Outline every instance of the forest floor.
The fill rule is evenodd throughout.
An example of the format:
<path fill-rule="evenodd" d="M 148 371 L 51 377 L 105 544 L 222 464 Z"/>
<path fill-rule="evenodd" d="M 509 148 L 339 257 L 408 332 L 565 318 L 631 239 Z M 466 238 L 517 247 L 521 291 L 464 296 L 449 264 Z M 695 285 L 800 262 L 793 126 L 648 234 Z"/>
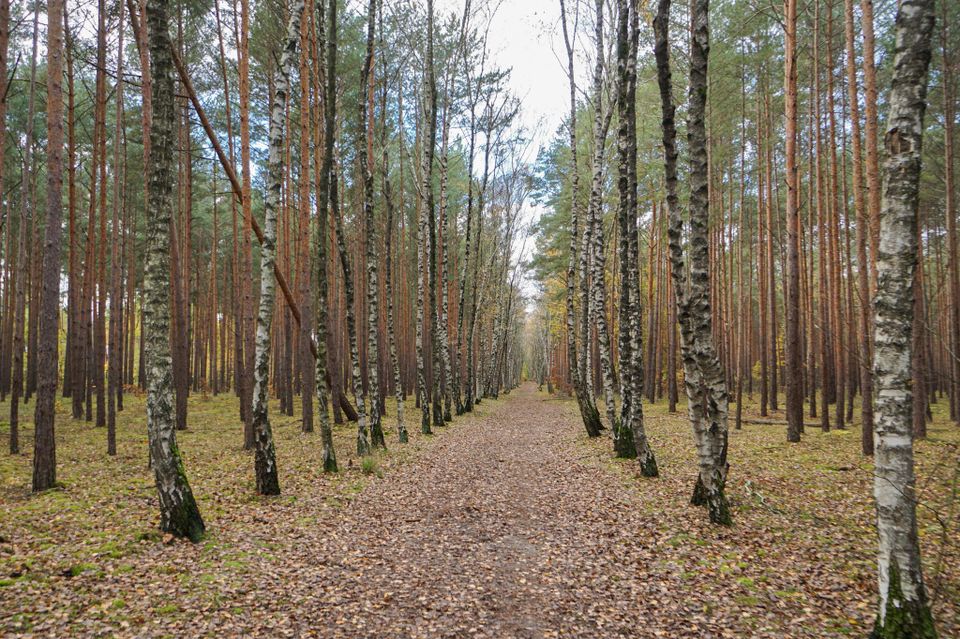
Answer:
<path fill-rule="evenodd" d="M 824 433 L 808 428 L 802 444 L 786 444 L 782 426 L 753 423 L 731 432 L 729 493 L 736 525 L 727 529 L 710 526 L 703 511 L 688 504 L 696 470 L 691 436 L 683 413 L 667 414 L 664 404 L 643 406 L 662 477 L 643 480 L 632 462 L 612 459 L 609 438 L 586 439 L 572 401 L 553 398 L 527 384 L 428 436 L 419 435 L 419 411 L 407 403 L 411 443 L 397 445 L 392 418 L 387 423 L 389 452 L 362 461 L 354 455 L 354 428 L 346 424 L 335 431 L 342 471 L 333 477 L 320 474 L 319 434 L 301 434 L 297 419 L 273 413 L 283 496 L 266 499 L 253 495 L 252 456 L 242 451 L 233 395 L 191 399 L 190 429 L 178 435 L 189 475 L 207 525 L 207 538 L 195 545 L 158 535 L 153 477 L 147 469 L 143 399 L 130 396 L 119 423 L 119 455 L 105 456 L 105 431 L 63 416 L 57 426 L 60 489 L 29 495 L 30 455 L 0 456 L 0 636 L 105 636 L 530 637 L 864 637 L 872 626 L 876 586 L 871 464 L 859 455 L 857 429 Z M 939 415 L 926 441 L 918 442 L 919 514 L 926 573 L 941 637 L 960 636 L 960 506 L 957 502 L 960 432 Z M 32 424 L 26 423 L 22 446 L 32 451 Z M 9 427 L 0 424 L 4 446 Z"/>

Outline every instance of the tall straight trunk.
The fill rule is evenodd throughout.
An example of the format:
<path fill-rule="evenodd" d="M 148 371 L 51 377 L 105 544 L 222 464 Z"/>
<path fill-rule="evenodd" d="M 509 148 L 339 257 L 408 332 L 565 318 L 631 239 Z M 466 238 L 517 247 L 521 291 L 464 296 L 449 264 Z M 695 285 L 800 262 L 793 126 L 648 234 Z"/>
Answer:
<path fill-rule="evenodd" d="M 209 294 L 211 298 L 209 317 L 208 336 L 210 345 L 209 354 L 209 385 L 214 396 L 220 392 L 220 386 L 218 366 L 218 353 L 223 346 L 222 342 L 218 348 L 218 317 L 222 312 L 225 317 L 225 310 L 221 310 L 220 304 L 218 274 L 219 232 L 219 223 L 218 198 L 214 197 L 212 205 L 212 233 L 210 253 L 210 267 Z M 217 165 L 214 161 L 212 187 L 214 192 L 217 193 Z"/>
<path fill-rule="evenodd" d="M 151 64 L 150 72 L 153 94 L 153 119 L 150 129 L 151 152 L 148 173 L 150 199 L 147 209 L 147 247 L 145 255 L 144 294 L 144 340 L 148 379 L 147 402 L 148 433 L 150 452 L 160 503 L 160 526 L 163 531 L 195 541 L 201 540 L 205 528 L 186 476 L 176 439 L 173 410 L 172 363 L 169 338 L 170 302 L 169 266 L 171 213 L 174 207 L 173 198 L 175 127 L 175 103 L 171 47 L 166 0 L 147 0 L 147 15 Z"/>
<path fill-rule="evenodd" d="M 242 318 L 242 303 L 240 265 L 237 197 L 230 197 L 231 215 L 231 303 L 231 312 L 233 327 L 233 383 L 234 393 L 243 399 L 243 369 L 244 363 L 243 350 L 244 344 Z M 224 43 L 219 0 L 215 0 L 214 4 L 219 54 L 219 64 L 223 86 L 225 117 L 226 115 L 229 157 L 231 164 L 235 164 L 235 151 L 231 109 L 230 86 L 227 71 L 225 47 Z M 246 412 L 246 406 L 241 402 L 240 411 L 242 419 Z"/>
<path fill-rule="evenodd" d="M 877 295 L 875 302 L 875 353 L 872 371 L 877 382 L 876 417 L 876 452 L 874 491 L 877 505 L 879 600 L 874 636 L 886 638 L 934 638 L 936 634 L 923 579 L 916 516 L 915 478 L 913 461 L 911 363 L 915 275 L 918 254 L 917 227 L 923 125 L 934 16 L 934 0 L 903 0 L 898 8 L 889 117 L 884 142 L 886 156 L 881 213 Z"/>
<path fill-rule="evenodd" d="M 587 221 L 590 231 L 590 243 L 589 248 L 591 260 L 589 300 L 590 323 L 596 327 L 600 365 L 607 418 L 617 440 L 618 433 L 622 435 L 616 410 L 614 396 L 614 375 L 608 324 L 606 312 L 605 256 L 605 240 L 602 219 L 602 194 L 604 179 L 604 158 L 605 142 L 613 110 L 611 105 L 602 105 L 604 58 L 603 29 L 603 0 L 597 0 L 595 7 L 595 27 L 596 59 L 594 69 L 592 96 L 594 113 L 593 132 L 592 182 L 587 212 Z M 615 440 L 615 450 L 619 445 Z"/>
<path fill-rule="evenodd" d="M 244 449 L 254 449 L 255 437 L 251 408 L 253 404 L 255 353 L 252 278 L 252 211 L 251 200 L 252 190 L 250 124 L 249 4 L 248 0 L 240 0 L 239 58 L 239 94 L 242 177 L 242 248 L 240 258 L 242 297 L 243 372 L 240 397 L 241 418 L 244 422 Z"/>
<path fill-rule="evenodd" d="M 10 0 L 0 0 L 0 140 L 6 140 L 6 121 L 8 86 L 9 82 L 8 75 L 8 63 L 10 31 Z M 2 353 L 6 350 L 6 332 L 3 328 L 5 323 L 0 320 L 0 368 L 6 363 Z M 0 184 L 3 184 L 4 172 L 5 145 L 0 144 Z M 0 197 L 0 215 L 5 215 L 2 199 Z M 9 292 L 7 288 L 5 298 L 9 298 Z M 0 269 L 1 277 L 5 269 Z M 0 308 L 3 308 L 3 304 L 0 300 Z M 0 380 L 0 389 L 2 389 L 2 380 Z M 0 371 L 0 379 L 4 375 Z"/>
<path fill-rule="evenodd" d="M 950 346 L 951 354 L 948 358 L 948 373 L 950 401 L 950 417 L 955 422 L 960 422 L 960 253 L 958 246 L 956 215 L 955 156 L 954 152 L 956 101 L 955 55 L 951 50 L 947 6 L 944 1 L 941 5 L 940 41 L 943 64 L 942 70 L 944 129 L 944 154 L 945 210 L 947 242 L 950 320 L 947 342 Z"/>
<path fill-rule="evenodd" d="M 448 183 L 449 179 L 448 162 L 448 154 L 450 119 L 450 93 L 448 80 L 444 94 L 444 113 L 442 122 L 441 149 L 439 165 L 440 172 L 439 235 L 438 246 L 442 253 L 439 286 L 440 301 L 438 307 L 437 326 L 440 369 L 436 373 L 441 376 L 441 386 L 443 402 L 443 420 L 447 422 L 452 420 L 452 369 L 449 345 L 448 327 L 449 307 L 449 255 L 451 246 L 450 242 L 452 231 L 450 220 L 453 216 L 448 216 Z"/>
<path fill-rule="evenodd" d="M 422 104 L 424 133 L 422 146 L 421 173 L 423 198 L 418 229 L 418 283 L 417 330 L 421 333 L 418 340 L 418 381 L 422 414 L 421 427 L 425 435 L 430 433 L 430 406 L 433 402 L 433 426 L 443 425 L 442 406 L 439 402 L 439 368 L 436 364 L 437 359 L 436 284 L 436 258 L 435 207 L 433 187 L 433 164 L 436 141 L 436 126 L 437 94 L 433 58 L 434 15 L 433 0 L 427 0 L 427 39 L 424 63 Z M 432 388 L 428 390 L 424 367 L 422 325 L 425 320 L 430 324 L 430 358 L 433 365 Z M 424 288 L 428 289 L 429 298 L 427 310 L 424 298 Z"/>
<path fill-rule="evenodd" d="M 650 478 L 658 475 L 656 460 L 645 433 L 642 406 L 642 355 L 637 246 L 636 139 L 635 89 L 636 85 L 636 44 L 639 28 L 636 3 L 630 0 L 618 0 L 617 45 L 618 181 L 619 204 L 617 212 L 620 234 L 618 246 L 620 283 L 619 318 L 619 344 L 621 411 L 614 433 L 615 451 L 619 457 L 638 458 L 642 474 Z"/>
<path fill-rule="evenodd" d="M 124 173 L 122 153 L 124 105 L 123 100 L 123 50 L 124 28 L 124 2 L 120 0 L 118 7 L 120 17 L 118 23 L 117 83 L 115 89 L 116 93 L 114 151 L 114 184 L 112 220 L 112 233 L 114 241 L 110 242 L 111 251 L 110 260 L 110 291 L 109 346 L 107 406 L 108 455 L 116 455 L 116 415 L 119 384 L 122 382 L 119 371 L 121 352 L 121 338 L 120 325 L 122 313 L 120 304 L 122 267 L 118 247 L 122 232 L 119 227 Z"/>
<path fill-rule="evenodd" d="M 301 21 L 300 92 L 300 158 L 298 203 L 299 207 L 298 275 L 300 306 L 302 320 L 297 330 L 298 376 L 300 383 L 301 407 L 301 431 L 313 432 L 313 400 L 315 385 L 315 364 L 312 357 L 311 348 L 313 318 L 311 257 L 310 238 L 311 219 L 310 215 L 311 125 L 314 121 L 311 103 L 311 73 L 310 56 L 313 52 L 312 25 L 316 19 L 314 0 L 308 0 L 306 11 L 307 19 Z"/>
<path fill-rule="evenodd" d="M 872 289 L 877 286 L 877 265 L 879 245 L 879 217 L 881 204 L 878 144 L 879 140 L 877 108 L 877 93 L 873 7 L 873 0 L 860 0 L 861 12 L 860 21 L 863 37 L 862 66 L 864 81 L 864 121 L 867 198 L 867 216 L 869 228 L 870 270 Z"/>
<path fill-rule="evenodd" d="M 274 75 L 270 114 L 267 189 L 264 205 L 265 216 L 261 249 L 261 277 L 254 373 L 255 382 L 252 411 L 255 446 L 255 470 L 257 493 L 264 495 L 280 494 L 274 442 L 269 417 L 269 373 L 272 323 L 275 312 L 276 282 L 275 272 L 278 212 L 281 205 L 281 193 L 284 176 L 284 111 L 290 87 L 290 76 L 294 64 L 297 44 L 300 38 L 300 25 L 305 5 L 304 0 L 294 0 L 290 10 L 282 52 Z"/>
<path fill-rule="evenodd" d="M 709 263 L 707 237 L 709 214 L 707 183 L 705 112 L 707 96 L 707 67 L 709 51 L 708 0 L 694 0 L 691 11 L 692 37 L 689 90 L 688 143 L 690 151 L 690 190 L 689 253 L 690 273 L 687 277 L 682 237 L 685 231 L 677 194 L 675 108 L 673 103 L 669 50 L 669 26 L 670 0 L 660 0 L 654 22 L 656 62 L 662 109 L 662 122 L 669 221 L 668 236 L 684 367 L 688 410 L 697 446 L 699 472 L 691 503 L 708 506 L 710 521 L 728 526 L 732 521 L 724 490 L 727 472 L 727 393 L 724 373 L 713 346 L 709 297 Z"/>
<path fill-rule="evenodd" d="M 14 309 L 12 351 L 12 372 L 10 410 L 10 454 L 19 453 L 19 411 L 24 383 L 24 340 L 26 305 L 26 289 L 29 283 L 28 274 L 27 236 L 32 223 L 36 225 L 35 205 L 33 198 L 34 175 L 33 158 L 36 82 L 38 47 L 38 24 L 40 7 L 36 5 L 33 13 L 29 95 L 23 157 L 23 176 L 21 180 L 21 209 L 17 217 L 16 235 L 17 240 L 15 262 L 16 271 L 11 277 L 14 300 Z M 12 225 L 10 233 L 14 232 Z"/>
<path fill-rule="evenodd" d="M 869 278 L 867 248 L 869 229 L 869 211 L 865 207 L 863 189 L 863 163 L 861 147 L 860 121 L 857 82 L 853 11 L 852 0 L 845 0 L 845 33 L 847 52 L 847 69 L 853 157 L 853 189 L 856 220 L 857 276 L 860 301 L 859 316 L 859 357 L 862 427 L 861 446 L 864 455 L 872 455 L 874 449 L 873 426 L 873 382 L 870 371 L 871 353 L 871 294 Z"/>
<path fill-rule="evenodd" d="M 408 435 L 404 418 L 404 395 L 398 356 L 395 326 L 393 277 L 393 243 L 395 209 L 389 173 L 390 165 L 386 135 L 387 129 L 387 84 L 384 80 L 381 95 L 381 133 L 382 169 L 381 173 L 382 185 L 382 194 L 387 213 L 385 231 L 385 270 L 384 274 L 387 318 L 387 333 L 391 368 L 396 402 L 397 434 L 400 443 L 407 443 Z M 380 24 L 381 50 L 384 55 L 386 50 L 383 42 L 382 5 L 381 4 Z M 458 395 L 458 414 L 460 412 Z"/>
<path fill-rule="evenodd" d="M 428 0 L 428 39 L 424 75 L 424 124 L 426 128 L 426 146 L 424 152 L 424 190 L 426 194 L 426 207 L 428 276 L 430 341 L 432 370 L 431 383 L 433 426 L 440 426 L 444 425 L 442 398 L 442 368 L 439 330 L 438 324 L 437 277 L 437 245 L 436 208 L 433 185 L 433 161 L 435 156 L 437 132 L 437 90 L 435 72 L 433 45 L 433 28 L 434 19 L 433 0 Z"/>
<path fill-rule="evenodd" d="M 603 429 L 598 411 L 586 389 L 587 380 L 582 377 L 579 362 L 577 344 L 578 322 L 575 313 L 575 289 L 577 277 L 577 269 L 579 213 L 579 185 L 577 155 L 576 117 L 577 113 L 574 50 L 567 23 L 565 1 L 561 0 L 561 17 L 567 56 L 567 69 L 569 76 L 570 111 L 567 125 L 570 139 L 571 165 L 570 171 L 571 195 L 570 209 L 571 213 L 569 250 L 566 274 L 566 296 L 565 305 L 566 339 L 568 358 L 568 371 L 577 401 L 582 421 L 589 437 L 598 437 Z M 582 342 L 584 351 L 587 347 L 585 336 Z M 586 298 L 581 303 L 586 304 Z"/>
<path fill-rule="evenodd" d="M 84 380 L 82 326 L 82 279 L 80 269 L 78 242 L 76 171 L 76 122 L 74 112 L 74 94 L 72 46 L 67 15 L 64 12 L 64 28 L 67 83 L 67 137 L 69 242 L 68 267 L 68 328 L 67 351 L 68 355 L 66 367 L 69 371 L 71 406 L 73 420 L 81 419 L 83 415 Z M 149 79 L 142 82 L 144 95 L 149 94 Z M 150 104 L 149 100 L 143 99 L 144 110 L 148 109 Z M 66 387 L 67 381 L 65 374 L 64 384 Z M 145 144 L 147 150 L 150 144 Z"/>
<path fill-rule="evenodd" d="M 923 217 L 918 213 L 917 232 L 917 253 L 913 301 L 913 306 L 911 370 L 913 394 L 913 417 L 912 430 L 914 438 L 925 438 L 927 431 L 927 412 L 929 407 L 927 374 L 928 366 L 926 343 L 927 318 L 924 291 L 923 252 Z"/>
<path fill-rule="evenodd" d="M 786 168 L 787 198 L 786 206 L 787 228 L 787 251 L 786 278 L 784 283 L 786 302 L 785 333 L 785 350 L 787 442 L 799 442 L 803 425 L 802 350 L 800 331 L 800 268 L 798 247 L 800 226 L 799 213 L 799 182 L 797 160 L 797 64 L 796 56 L 797 0 L 785 0 L 785 86 Z"/>
<path fill-rule="evenodd" d="M 814 27 L 813 82 L 813 97 L 811 107 L 811 124 L 814 142 L 810 147 L 811 158 L 815 152 L 815 165 L 811 167 L 808 184 L 813 198 L 813 182 L 816 181 L 815 200 L 817 247 L 817 295 L 820 309 L 819 318 L 819 343 L 816 348 L 810 344 L 811 355 L 815 349 L 820 361 L 822 386 L 820 419 L 823 432 L 830 431 L 829 403 L 835 400 L 835 372 L 830 344 L 833 328 L 830 298 L 828 294 L 829 282 L 827 259 L 829 243 L 829 226 L 827 222 L 824 182 L 821 105 L 820 50 L 820 4 L 815 7 Z M 812 318 L 813 311 L 811 303 L 808 312 Z M 811 242 L 811 265 L 813 260 Z"/>
<path fill-rule="evenodd" d="M 768 322 L 767 338 L 768 342 L 769 403 L 772 410 L 778 411 L 779 384 L 778 379 L 779 358 L 776 284 L 777 282 L 775 264 L 776 255 L 774 245 L 774 220 L 775 208 L 777 213 L 777 223 L 779 227 L 779 192 L 775 195 L 773 189 L 775 182 L 773 175 L 775 158 L 773 136 L 774 129 L 770 104 L 770 92 L 765 89 L 764 94 L 766 129 L 767 140 L 766 146 L 765 179 L 766 230 L 765 264 Z"/>
<path fill-rule="evenodd" d="M 357 434 L 357 454 L 361 457 L 370 453 L 370 443 L 367 429 L 364 386 L 359 353 L 355 311 L 355 286 L 352 265 L 346 241 L 339 199 L 337 172 L 334 168 L 331 183 L 331 200 L 332 212 L 336 226 L 336 239 L 343 280 L 343 285 L 345 300 L 345 310 L 349 347 L 351 379 L 356 401 L 358 429 Z"/>
<path fill-rule="evenodd" d="M 34 418 L 35 429 L 32 488 L 36 493 L 56 486 L 55 435 L 54 430 L 58 361 L 59 293 L 61 257 L 62 179 L 64 138 L 62 77 L 63 69 L 63 29 L 64 3 L 60 0 L 50 0 L 47 4 L 47 102 L 47 189 L 46 193 L 47 211 L 43 244 L 42 285 L 39 314 L 37 395 Z"/>
<path fill-rule="evenodd" d="M 358 141 L 359 164 L 362 176 L 364 221 L 364 250 L 368 278 L 366 291 L 367 313 L 367 362 L 370 418 L 369 423 L 370 443 L 374 449 L 386 448 L 382 427 L 380 409 L 379 352 L 379 291 L 377 236 L 374 211 L 373 164 L 373 117 L 372 108 L 374 73 L 374 49 L 376 6 L 377 0 L 369 0 L 367 14 L 367 29 L 366 56 L 361 72 L 361 86 L 363 90 L 358 100 L 358 112 L 360 128 L 364 133 L 363 139 Z"/>
<path fill-rule="evenodd" d="M 106 358 L 106 310 L 107 292 L 106 288 L 107 202 L 108 184 L 107 180 L 106 123 L 107 96 L 106 83 L 106 41 L 107 33 L 105 0 L 98 0 L 96 96 L 98 119 L 100 130 L 98 160 L 93 169 L 99 172 L 98 208 L 99 234 L 96 263 L 91 261 L 89 268 L 95 269 L 94 274 L 96 301 L 95 319 L 93 337 L 93 383 L 96 389 L 96 426 L 102 427 L 106 426 L 105 362 Z"/>
<path fill-rule="evenodd" d="M 323 472 L 337 472 L 337 465 L 328 408 L 330 384 L 327 370 L 328 308 L 327 249 L 330 212 L 332 166 L 336 118 L 337 7 L 337 0 L 329 0 L 329 10 L 325 12 L 322 0 L 318 5 L 317 36 L 318 55 L 326 45 L 325 58 L 326 66 L 323 91 L 324 145 L 322 160 L 317 178 L 317 221 L 313 237 L 316 291 L 315 296 L 315 330 L 317 345 L 315 376 L 317 403 L 323 449 Z M 316 60 L 314 81 L 320 87 L 320 60 Z M 315 132 L 319 129 L 318 121 L 314 125 Z M 339 385 L 333 389 L 339 393 Z M 334 409 L 340 404 L 334 403 Z M 324 27 L 328 30 L 325 36 Z"/>

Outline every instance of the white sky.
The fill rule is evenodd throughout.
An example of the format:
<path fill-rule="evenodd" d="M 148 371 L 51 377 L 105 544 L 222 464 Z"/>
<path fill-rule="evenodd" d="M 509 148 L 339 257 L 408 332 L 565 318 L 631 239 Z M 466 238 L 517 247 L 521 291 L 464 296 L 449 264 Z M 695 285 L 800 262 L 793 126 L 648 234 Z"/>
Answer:
<path fill-rule="evenodd" d="M 565 70 L 565 57 L 560 20 L 559 0 L 471 0 L 474 6 L 487 1 L 496 9 L 489 33 L 489 43 L 492 62 L 499 67 L 511 69 L 509 85 L 513 93 L 522 100 L 521 120 L 524 126 L 535 139 L 534 148 L 545 144 L 561 124 L 569 109 L 568 79 Z M 454 10 L 460 13 L 463 9 L 463 0 L 437 0 L 438 14 Z M 578 0 L 568 0 L 568 10 L 572 11 Z M 475 22 L 482 18 L 478 15 Z"/>
<path fill-rule="evenodd" d="M 521 124 L 534 141 L 526 159 L 531 162 L 535 160 L 538 149 L 548 143 L 569 112 L 569 86 L 566 71 L 566 57 L 560 20 L 560 0 L 471 0 L 475 8 L 483 1 L 489 1 L 496 9 L 489 32 L 490 61 L 497 67 L 511 69 L 509 84 L 512 93 L 521 100 Z M 436 9 L 438 15 L 454 11 L 461 14 L 464 0 L 437 0 Z M 528 199 L 521 216 L 524 223 L 528 224 L 538 219 L 543 209 Z M 522 237 L 517 237 L 514 259 L 520 258 L 521 246 L 525 248 L 523 258 L 528 259 L 535 248 L 532 239 L 524 243 Z M 578 54 L 578 84 L 582 84 L 585 78 L 582 57 Z M 572 20 L 572 14 L 579 0 L 567 0 L 568 19 Z M 589 12 L 581 7 L 581 30 L 586 26 L 584 20 L 589 18 Z M 525 293 L 532 294 L 530 282 L 522 282 L 521 287 Z M 474 27 L 483 28 L 477 22 L 483 18 L 481 11 L 475 19 Z"/>

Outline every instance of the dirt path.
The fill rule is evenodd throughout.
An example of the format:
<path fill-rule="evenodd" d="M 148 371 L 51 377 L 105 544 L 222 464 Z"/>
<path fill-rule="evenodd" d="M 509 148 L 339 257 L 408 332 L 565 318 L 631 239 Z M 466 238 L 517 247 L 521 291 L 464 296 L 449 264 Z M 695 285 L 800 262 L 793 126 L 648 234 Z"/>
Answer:
<path fill-rule="evenodd" d="M 574 444 L 575 430 L 565 406 L 527 385 L 515 391 L 485 419 L 449 427 L 423 456 L 369 485 L 332 525 L 283 562 L 284 583 L 261 583 L 267 590 L 262 612 L 295 632 L 348 637 L 562 637 L 637 636 L 645 621 L 639 605 L 649 587 L 636 581 L 638 556 L 616 557 L 618 547 L 628 551 L 642 528 L 616 475 L 591 463 L 576 460 L 585 453 Z M 292 615 L 280 622 L 273 614 Z"/>

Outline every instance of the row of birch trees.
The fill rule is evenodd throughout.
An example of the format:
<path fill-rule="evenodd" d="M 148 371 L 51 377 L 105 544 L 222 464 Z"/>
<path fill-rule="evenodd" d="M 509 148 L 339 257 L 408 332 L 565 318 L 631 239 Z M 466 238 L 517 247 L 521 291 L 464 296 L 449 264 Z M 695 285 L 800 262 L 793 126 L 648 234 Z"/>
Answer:
<path fill-rule="evenodd" d="M 253 451 L 256 490 L 266 496 L 281 492 L 270 410 L 293 416 L 296 400 L 304 433 L 318 430 L 325 473 L 338 471 L 332 425 L 354 421 L 358 456 L 407 440 L 410 426 L 428 433 L 519 384 L 523 363 L 519 249 L 527 232 L 521 217 L 529 191 L 528 139 L 517 122 L 518 102 L 507 89 L 509 72 L 494 65 L 487 40 L 495 5 L 469 0 L 455 11 L 437 12 L 431 3 L 366 1 L 361 8 L 325 0 L 249 4 L 248 0 L 217 0 L 211 3 L 152 1 L 0 2 L 0 157 L 3 224 L 0 248 L 0 397 L 10 399 L 10 453 L 20 453 L 22 407 L 35 397 L 34 491 L 56 486 L 54 414 L 59 395 L 64 416 L 104 426 L 104 453 L 116 455 L 117 418 L 129 390 L 146 390 L 151 465 L 156 475 L 164 531 L 197 540 L 205 530 L 177 445 L 176 432 L 190 425 L 189 396 L 229 394 L 236 396 L 237 444 Z"/>
<path fill-rule="evenodd" d="M 575 397 L 587 436 L 596 437 L 609 427 L 616 456 L 638 459 L 640 474 L 655 478 L 660 470 L 644 428 L 643 403 L 667 397 L 670 412 L 676 410 L 682 388 L 700 467 L 690 502 L 705 506 L 711 522 L 730 525 L 733 518 L 726 499 L 728 414 L 732 402 L 736 429 L 747 419 L 742 406 L 759 391 L 759 414 L 767 423 L 782 408 L 787 441 L 800 442 L 807 412 L 821 430 L 860 426 L 862 453 L 875 456 L 875 494 L 880 541 L 877 637 L 933 637 L 935 633 L 923 582 L 916 526 L 912 439 L 924 436 L 936 402 L 948 403 L 949 418 L 957 422 L 956 317 L 960 296 L 956 287 L 957 241 L 953 168 L 957 62 L 950 43 L 957 7 L 925 0 L 902 2 L 875 16 L 872 3 L 786 0 L 781 9 L 696 0 L 682 7 L 660 0 L 651 16 L 634 0 L 583 2 L 559 0 L 570 90 L 568 121 L 537 161 L 537 197 L 550 208 L 539 224 L 534 272 L 542 290 L 527 330 L 528 367 L 538 381 Z M 584 52 L 592 59 L 592 77 L 578 85 L 577 55 Z M 929 102 L 935 115 L 923 120 Z"/>

